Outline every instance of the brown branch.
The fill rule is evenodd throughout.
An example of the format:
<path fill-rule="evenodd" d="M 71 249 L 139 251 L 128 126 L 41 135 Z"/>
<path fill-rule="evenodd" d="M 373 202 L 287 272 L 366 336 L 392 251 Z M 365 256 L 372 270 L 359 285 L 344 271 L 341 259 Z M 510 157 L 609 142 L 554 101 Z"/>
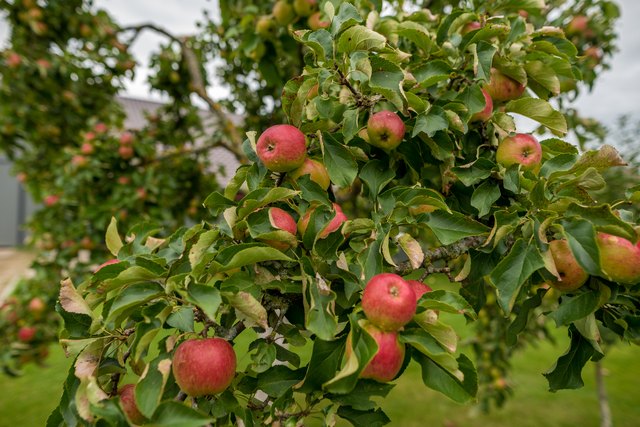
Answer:
<path fill-rule="evenodd" d="M 109 397 L 113 397 L 117 395 L 118 393 L 118 384 L 120 380 L 121 374 L 120 372 L 112 374 L 111 378 L 112 384 L 111 392 L 109 393 Z M 128 350 L 124 353 L 123 358 L 123 364 L 127 364 L 126 363 L 127 360 L 130 355 L 130 350 Z"/>
<path fill-rule="evenodd" d="M 180 45 L 184 59 L 190 75 L 193 91 L 209 106 L 209 110 L 216 116 L 223 131 L 229 138 L 231 143 L 227 144 L 220 142 L 218 145 L 230 151 L 240 163 L 246 163 L 246 157 L 242 149 L 243 140 L 236 127 L 224 111 L 221 105 L 215 101 L 207 94 L 200 68 L 200 64 L 196 56 L 187 43 L 188 39 L 187 37 L 180 38 L 172 34 L 167 30 L 161 27 L 151 23 L 145 23 L 133 26 L 124 27 L 119 31 L 124 32 L 134 31 L 134 34 L 128 43 L 132 44 L 143 30 L 150 30 L 163 35 Z"/>
<path fill-rule="evenodd" d="M 426 251 L 422 264 L 427 270 L 427 271 L 448 273 L 446 268 L 438 268 L 431 265 L 432 261 L 443 260 L 452 260 L 468 252 L 468 250 L 482 246 L 486 242 L 487 238 L 486 236 L 471 236 L 452 244 L 443 246 Z M 409 261 L 399 265 L 396 270 L 400 274 L 407 274 L 414 270 Z"/>

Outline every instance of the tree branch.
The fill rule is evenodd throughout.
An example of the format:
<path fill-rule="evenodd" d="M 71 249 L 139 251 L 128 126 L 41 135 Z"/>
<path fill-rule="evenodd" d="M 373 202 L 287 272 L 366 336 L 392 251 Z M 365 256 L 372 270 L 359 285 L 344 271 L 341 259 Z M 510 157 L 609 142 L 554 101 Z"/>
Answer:
<path fill-rule="evenodd" d="M 431 265 L 432 261 L 443 260 L 451 260 L 456 258 L 469 251 L 467 250 L 482 246 L 487 240 L 487 236 L 473 236 L 462 239 L 455 243 L 435 248 L 425 252 L 422 264 L 427 270 L 427 274 L 431 273 L 440 272 L 448 273 L 447 268 L 438 268 Z M 396 270 L 397 270 L 398 274 L 407 274 L 414 270 L 409 261 L 399 265 Z"/>

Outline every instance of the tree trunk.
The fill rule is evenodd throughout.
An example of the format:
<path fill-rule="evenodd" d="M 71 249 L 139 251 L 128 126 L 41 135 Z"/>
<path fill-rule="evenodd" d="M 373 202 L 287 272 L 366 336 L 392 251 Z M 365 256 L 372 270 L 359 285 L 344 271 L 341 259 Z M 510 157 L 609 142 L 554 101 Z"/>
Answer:
<path fill-rule="evenodd" d="M 595 374 L 596 386 L 598 397 L 601 421 L 600 426 L 603 427 L 613 427 L 611 411 L 609 404 L 608 398 L 604 381 L 603 369 L 602 365 L 600 361 L 595 362 Z"/>

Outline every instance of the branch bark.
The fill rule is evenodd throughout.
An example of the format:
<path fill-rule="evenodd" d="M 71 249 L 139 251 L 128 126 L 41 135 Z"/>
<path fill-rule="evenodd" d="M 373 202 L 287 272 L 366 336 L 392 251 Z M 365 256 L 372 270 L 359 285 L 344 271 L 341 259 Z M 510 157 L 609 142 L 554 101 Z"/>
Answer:
<path fill-rule="evenodd" d="M 464 238 L 457 242 L 452 244 L 443 246 L 426 251 L 422 264 L 422 267 L 426 268 L 428 272 L 442 272 L 447 273 L 446 268 L 437 268 L 432 266 L 431 263 L 438 260 L 451 260 L 456 258 L 467 252 L 471 249 L 479 247 L 485 244 L 487 237 L 485 236 L 473 236 L 471 237 Z M 407 274 L 414 270 L 409 262 L 401 263 L 396 270 L 400 274 Z"/>

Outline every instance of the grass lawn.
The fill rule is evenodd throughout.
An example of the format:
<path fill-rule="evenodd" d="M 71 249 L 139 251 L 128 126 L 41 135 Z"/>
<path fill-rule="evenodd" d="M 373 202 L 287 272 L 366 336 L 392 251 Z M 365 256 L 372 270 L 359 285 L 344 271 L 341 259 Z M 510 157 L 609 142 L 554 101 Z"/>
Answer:
<path fill-rule="evenodd" d="M 555 357 L 564 350 L 565 342 L 560 342 L 557 347 L 545 343 L 520 354 L 514 360 L 515 376 L 512 380 L 516 387 L 515 396 L 506 404 L 505 408 L 487 415 L 479 413 L 473 406 L 458 405 L 437 393 L 425 388 L 422 384 L 419 365 L 412 364 L 386 399 L 381 403 L 392 421 L 391 426 L 411 427 L 426 426 L 458 427 L 467 426 L 512 427 L 537 427 L 541 426 L 560 427 L 599 427 L 599 415 L 593 377 L 593 364 L 588 364 L 584 371 L 585 387 L 579 390 L 547 393 L 546 381 L 541 373 L 553 364 Z M 53 347 L 48 361 L 49 367 L 44 369 L 31 366 L 25 370 L 25 375 L 15 380 L 0 376 L 0 427 L 29 426 L 43 426 L 50 412 L 57 404 L 61 391 L 61 385 L 66 375 L 70 363 L 58 347 Z M 637 387 L 637 382 L 640 375 L 640 367 L 637 362 L 640 349 L 623 344 L 611 349 L 603 363 L 608 373 L 606 381 L 613 413 L 614 425 L 618 427 L 634 427 L 640 425 L 640 393 Z"/>

